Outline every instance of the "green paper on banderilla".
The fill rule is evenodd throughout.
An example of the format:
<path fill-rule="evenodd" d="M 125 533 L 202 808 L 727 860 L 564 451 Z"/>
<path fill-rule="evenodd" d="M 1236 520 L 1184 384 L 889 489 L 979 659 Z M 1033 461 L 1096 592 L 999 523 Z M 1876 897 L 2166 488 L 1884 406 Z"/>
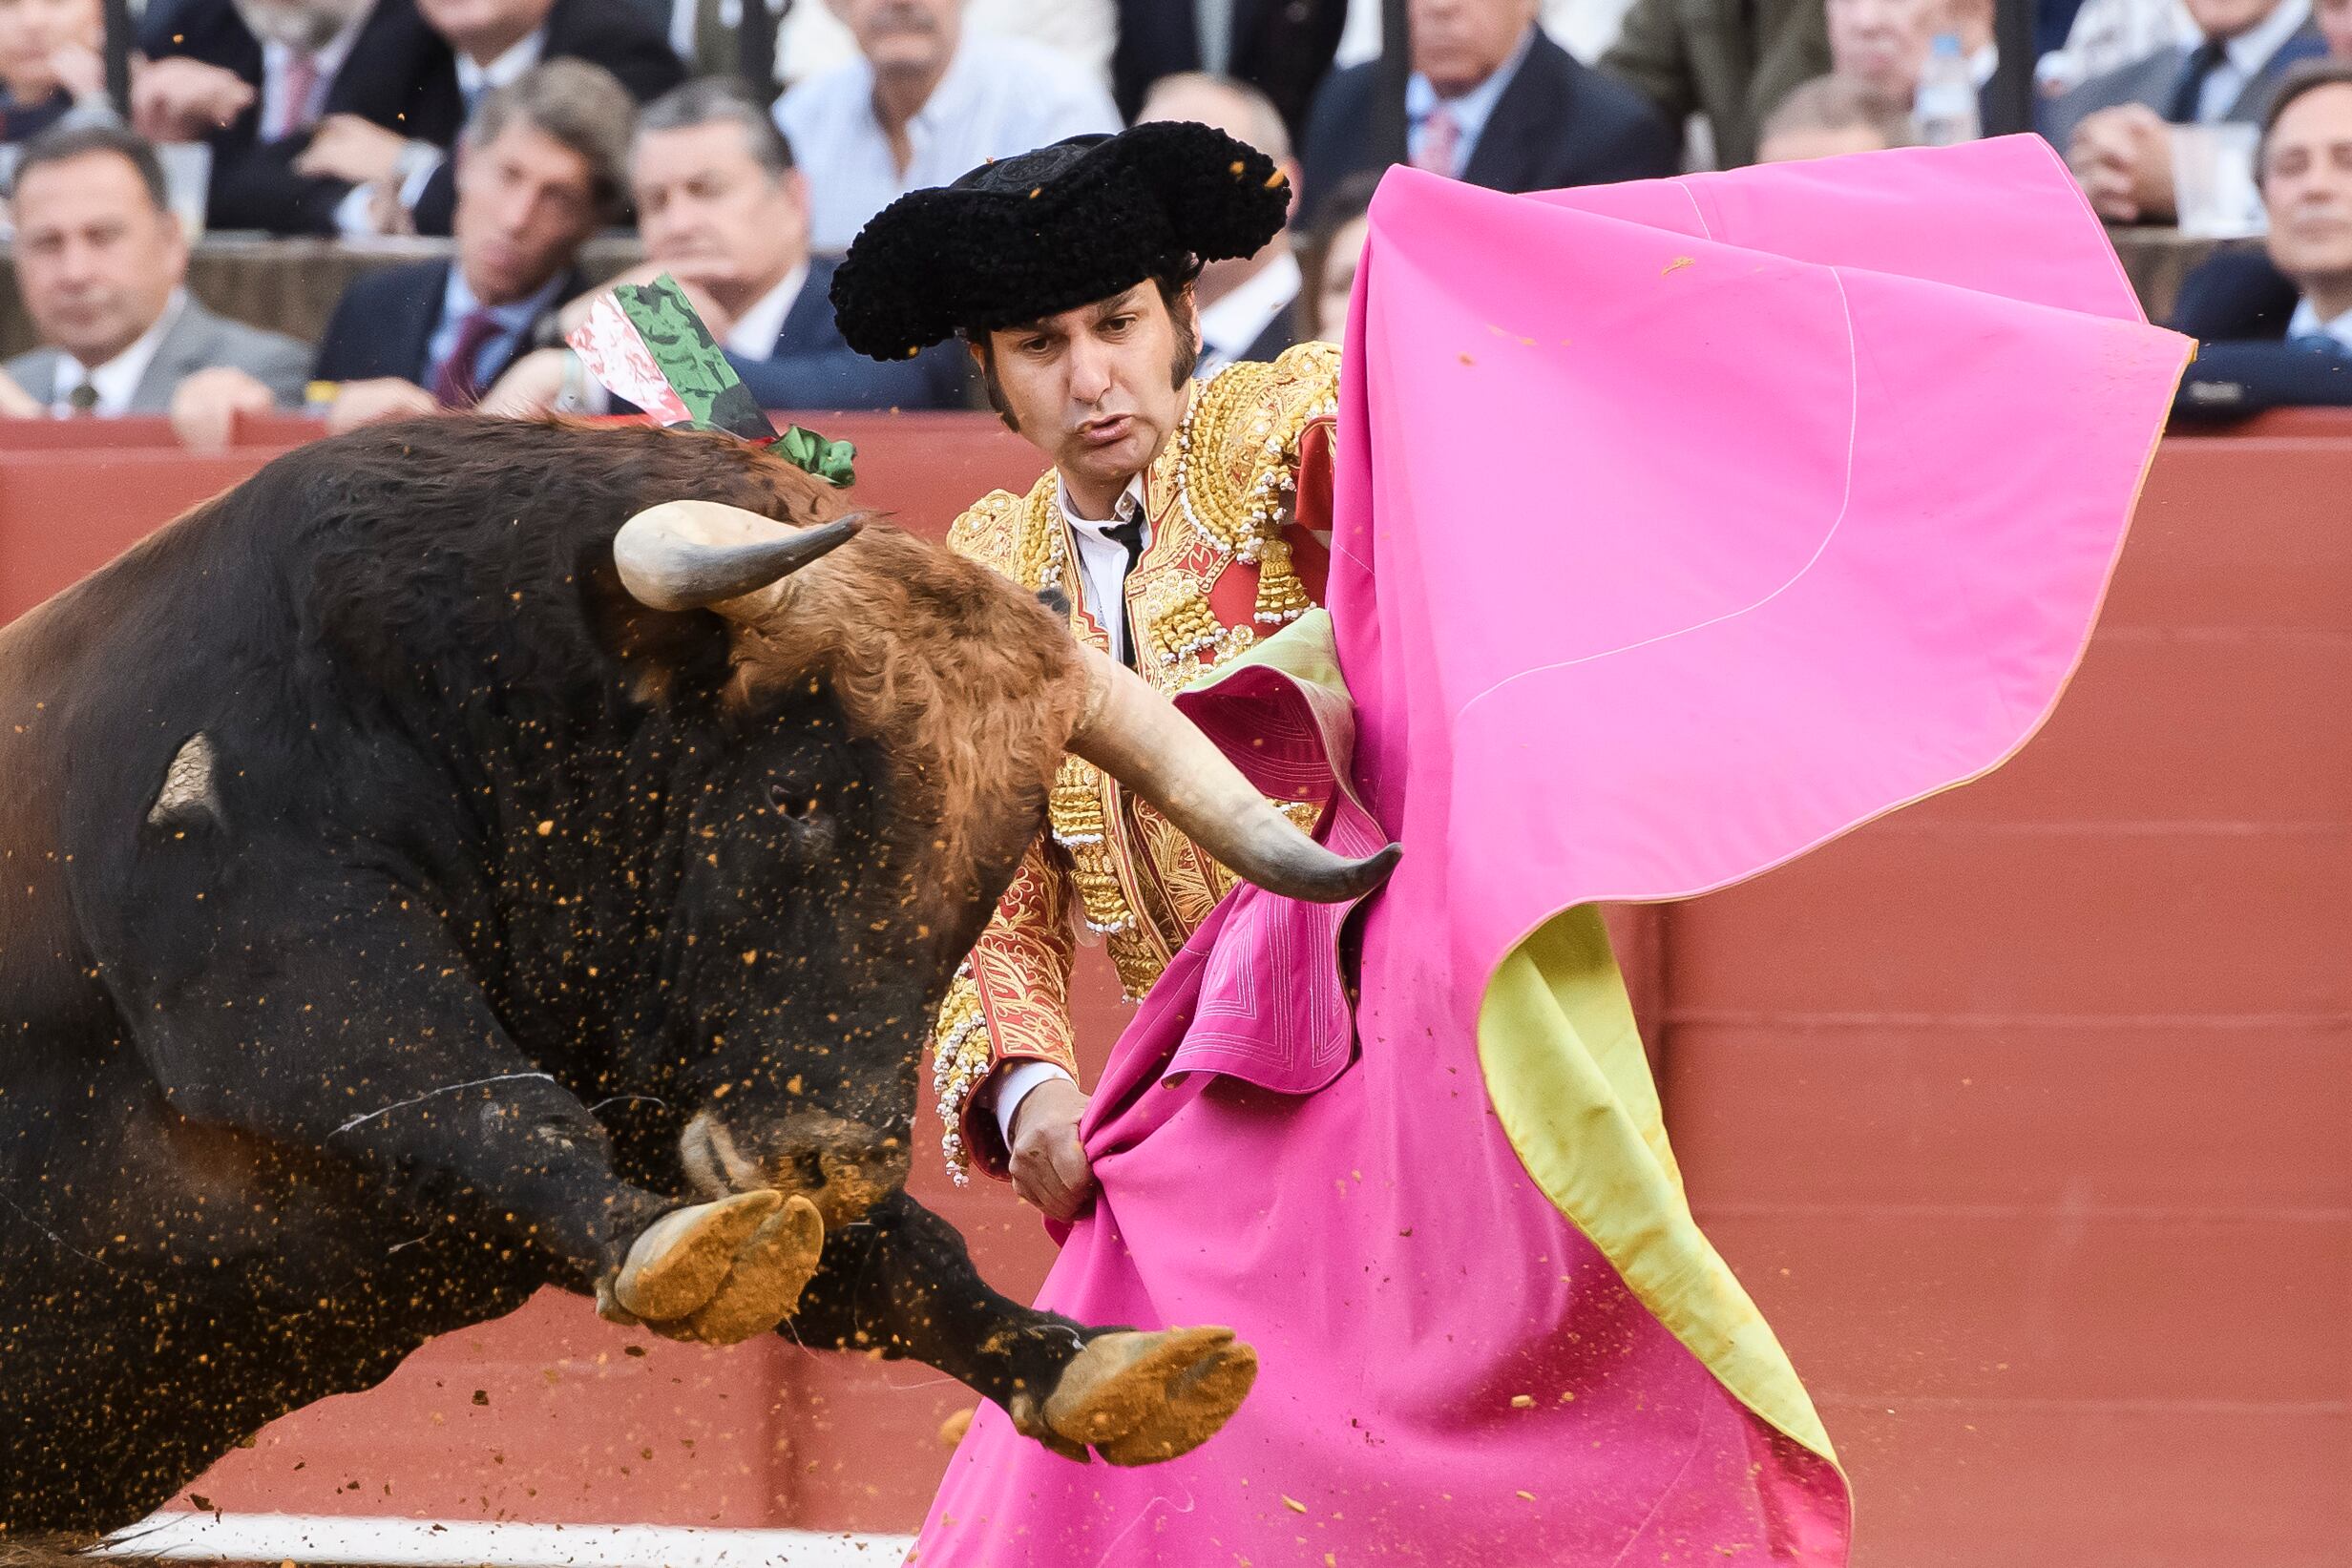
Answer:
<path fill-rule="evenodd" d="M 612 290 L 616 303 L 637 331 L 660 371 L 692 415 L 695 427 L 720 429 L 746 440 L 766 443 L 775 441 L 778 432 L 727 361 L 724 351 L 675 280 L 665 273 L 647 284 L 622 284 Z"/>

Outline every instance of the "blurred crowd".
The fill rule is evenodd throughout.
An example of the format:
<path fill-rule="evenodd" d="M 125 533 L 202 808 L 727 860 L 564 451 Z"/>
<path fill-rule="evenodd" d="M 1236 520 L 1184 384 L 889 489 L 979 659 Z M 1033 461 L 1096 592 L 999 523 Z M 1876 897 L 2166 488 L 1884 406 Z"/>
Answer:
<path fill-rule="evenodd" d="M 27 418 L 167 411 L 191 443 L 220 444 L 242 415 L 307 407 L 338 428 L 442 407 L 520 412 L 608 407 L 560 343 L 594 295 L 581 253 L 597 235 L 633 230 L 643 259 L 626 277 L 676 276 L 761 400 L 774 408 L 970 407 L 967 359 L 952 345 L 888 366 L 850 353 L 834 328 L 828 293 L 834 260 L 867 219 L 899 195 L 1055 139 L 1160 117 L 1210 122 L 1268 153 L 1292 178 L 1292 225 L 1254 257 L 1211 265 L 1198 282 L 1204 373 L 1314 337 L 1338 338 L 1378 173 L 1398 161 L 1498 190 L 1524 191 L 1973 138 L 2000 121 L 1995 0 L 1405 0 L 1403 37 L 1384 38 L 1382 0 L 148 0 L 110 61 L 100 0 L 0 0 L 0 116 L 15 286 L 40 345 L 5 365 L 0 412 Z M 2262 242 L 2216 256 L 2182 287 L 2177 324 L 2208 343 L 2182 398 L 2195 411 L 2352 400 L 2352 0 L 2035 0 L 2032 115 L 2110 223 L 2163 223 L 2240 196 Z M 450 240 L 358 276 L 313 344 L 216 315 L 189 293 L 190 230 L 204 226 L 385 248 L 414 235 Z"/>

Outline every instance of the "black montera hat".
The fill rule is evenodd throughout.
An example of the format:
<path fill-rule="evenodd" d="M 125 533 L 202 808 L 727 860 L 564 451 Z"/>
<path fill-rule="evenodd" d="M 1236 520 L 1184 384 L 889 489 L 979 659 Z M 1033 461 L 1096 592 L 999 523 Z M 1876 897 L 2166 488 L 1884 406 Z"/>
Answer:
<path fill-rule="evenodd" d="M 960 330 L 980 331 L 1024 323 L 1119 294 L 1149 277 L 1187 275 L 1192 263 L 1253 255 L 1283 227 L 1291 191 L 1269 157 L 1214 128 L 1187 122 L 1154 122 L 1112 136 L 1079 136 L 973 170 L 948 186 L 910 192 L 878 214 L 857 234 L 830 290 L 839 328 L 850 347 L 879 361 L 902 359 Z"/>

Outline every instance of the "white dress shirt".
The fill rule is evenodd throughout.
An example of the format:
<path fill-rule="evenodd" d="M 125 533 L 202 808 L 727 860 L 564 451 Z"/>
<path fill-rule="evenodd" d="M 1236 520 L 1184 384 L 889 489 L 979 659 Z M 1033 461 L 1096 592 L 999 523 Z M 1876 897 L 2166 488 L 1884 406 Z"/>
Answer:
<path fill-rule="evenodd" d="M 184 291 L 175 290 L 156 322 L 125 349 L 96 367 L 87 367 L 70 353 L 59 351 L 52 395 L 52 413 L 59 417 L 75 416 L 69 393 L 87 380 L 96 396 L 90 414 L 116 418 L 127 413 L 137 387 L 154 360 L 161 343 L 187 303 Z"/>
<path fill-rule="evenodd" d="M 2310 19 L 2311 0 L 2281 0 L 2269 16 L 2255 27 L 2226 41 L 2223 59 L 2204 77 L 2198 101 L 2197 123 L 2210 124 L 2222 122 L 2251 83 L 2258 77 L 2278 49 Z"/>
<path fill-rule="evenodd" d="M 1124 603 L 1129 556 L 1124 544 L 1106 537 L 1106 531 L 1123 520 L 1119 517 L 1102 520 L 1082 518 L 1072 507 L 1066 485 L 1057 484 L 1057 498 L 1076 550 L 1085 608 L 1108 638 L 1112 658 L 1125 661 L 1124 617 L 1119 612 Z M 1008 1068 L 994 1080 L 992 1102 L 981 1108 L 994 1114 L 1007 1147 L 1011 1146 L 1014 1119 L 1021 1100 L 1040 1084 L 1055 1078 L 1070 1079 L 1071 1075 L 1055 1063 L 1029 1059 Z M 1147 549 L 1151 540 L 1150 520 L 1144 507 L 1144 479 L 1139 472 L 1123 491 L 1115 511 L 1144 516 L 1143 545 Z"/>
<path fill-rule="evenodd" d="M 560 288 L 567 280 L 559 273 L 528 298 L 487 309 L 500 330 L 480 345 L 470 371 L 485 391 L 491 382 L 478 379 L 483 368 L 501 366 L 512 356 L 528 346 L 527 338 L 535 323 L 554 307 Z M 463 276 L 463 268 L 452 263 L 447 276 L 441 316 L 429 341 L 427 364 L 422 368 L 429 390 L 443 362 L 454 351 L 466 319 L 482 305 Z"/>
<path fill-rule="evenodd" d="M 1139 472 L 1126 486 L 1113 511 L 1120 515 L 1099 520 L 1083 518 L 1075 511 L 1065 484 L 1057 484 L 1057 499 L 1071 533 L 1082 579 L 1084 608 L 1108 638 L 1110 657 L 1123 663 L 1127 661 L 1122 615 L 1129 559 L 1125 546 L 1106 536 L 1108 529 L 1123 524 L 1128 512 L 1144 512 L 1144 477 Z M 1147 549 L 1151 541 L 1150 521 L 1145 514 L 1142 544 Z"/>
<path fill-rule="evenodd" d="M 1203 380 L 1242 358 L 1262 334 L 1295 302 L 1304 284 L 1303 272 L 1294 255 L 1286 246 L 1281 255 L 1238 287 L 1197 311 L 1204 347 L 1195 375 Z"/>
<path fill-rule="evenodd" d="M 264 141 L 277 141 L 312 126 L 322 117 L 326 95 L 350 52 L 367 16 L 363 14 L 349 23 L 327 43 L 311 53 L 312 79 L 300 103 L 292 101 L 290 75 L 298 52 L 283 42 L 263 41 L 260 125 Z"/>
<path fill-rule="evenodd" d="M 967 0 L 963 10 L 964 27 L 999 36 L 1023 39 L 1057 50 L 1085 71 L 1089 78 L 1107 89 L 1118 29 L 1115 0 Z M 777 54 L 779 78 L 788 83 L 806 81 L 855 60 L 858 52 L 853 35 L 826 4 L 793 4 L 781 31 Z"/>
<path fill-rule="evenodd" d="M 743 358 L 765 361 L 774 355 L 783 326 L 808 278 L 809 267 L 805 260 L 793 268 L 781 282 L 742 313 L 727 332 L 722 346 Z"/>
<path fill-rule="evenodd" d="M 2331 337 L 2348 350 L 2352 350 L 2352 310 L 2347 310 L 2325 322 L 2320 321 L 2308 296 L 2300 300 L 2287 326 L 2285 337 L 2290 342 L 2303 338 Z"/>
<path fill-rule="evenodd" d="M 1539 25 L 1556 42 L 1585 64 L 1595 64 L 1617 39 L 1633 0 L 1542 0 L 1539 10 Z M 1349 0 L 1334 60 L 1334 70 L 1361 64 L 1379 56 L 1383 47 L 1382 0 Z"/>
<path fill-rule="evenodd" d="M 811 172 L 811 245 L 819 253 L 842 253 L 865 222 L 892 200 L 913 189 L 945 185 L 988 159 L 1007 157 L 1080 134 L 1117 132 L 1123 123 L 1107 93 L 1068 58 L 1040 45 L 986 34 L 967 26 L 956 54 L 930 98 L 906 127 L 912 160 L 902 174 L 873 105 L 873 73 L 864 57 L 800 84 L 778 100 L 773 116 L 794 149 L 796 163 Z"/>
<path fill-rule="evenodd" d="M 546 31 L 543 27 L 526 35 L 488 64 L 478 64 L 469 55 L 459 51 L 455 59 L 456 77 L 469 117 L 484 93 L 511 84 L 538 63 L 545 50 Z"/>

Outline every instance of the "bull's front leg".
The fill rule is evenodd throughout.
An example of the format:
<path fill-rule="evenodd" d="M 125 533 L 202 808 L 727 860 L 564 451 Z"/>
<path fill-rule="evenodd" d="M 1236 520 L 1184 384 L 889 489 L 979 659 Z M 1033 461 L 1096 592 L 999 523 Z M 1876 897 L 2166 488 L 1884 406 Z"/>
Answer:
<path fill-rule="evenodd" d="M 762 1191 L 690 1205 L 634 1186 L 617 1177 L 606 1133 L 582 1103 L 508 1036 L 437 914 L 420 891 L 383 872 L 341 868 L 305 871 L 299 856 L 264 852 L 218 862 L 175 845 L 134 868 L 132 896 L 86 900 L 101 973 L 161 1094 L 179 1115 L 326 1155 L 354 1172 L 365 1202 L 429 1230 L 460 1223 L 485 1246 L 537 1259 L 550 1282 L 596 1294 L 605 1314 L 678 1337 L 727 1344 L 772 1328 L 790 1309 L 820 1251 L 823 1229 L 808 1201 Z"/>
<path fill-rule="evenodd" d="M 1018 1430 L 1063 1455 L 1083 1462 L 1090 1447 L 1109 1462 L 1133 1466 L 1176 1457 L 1213 1436 L 1246 1396 L 1256 1375 L 1255 1353 L 1224 1328 L 1197 1328 L 1147 1332 L 1082 1326 L 1063 1316 L 1020 1306 L 991 1289 L 979 1277 L 958 1232 L 901 1191 L 875 1203 L 861 1221 L 830 1233 L 823 1260 L 785 1329 L 811 1348 L 877 1351 L 886 1358 L 911 1357 L 950 1374 L 1004 1408 Z"/>

